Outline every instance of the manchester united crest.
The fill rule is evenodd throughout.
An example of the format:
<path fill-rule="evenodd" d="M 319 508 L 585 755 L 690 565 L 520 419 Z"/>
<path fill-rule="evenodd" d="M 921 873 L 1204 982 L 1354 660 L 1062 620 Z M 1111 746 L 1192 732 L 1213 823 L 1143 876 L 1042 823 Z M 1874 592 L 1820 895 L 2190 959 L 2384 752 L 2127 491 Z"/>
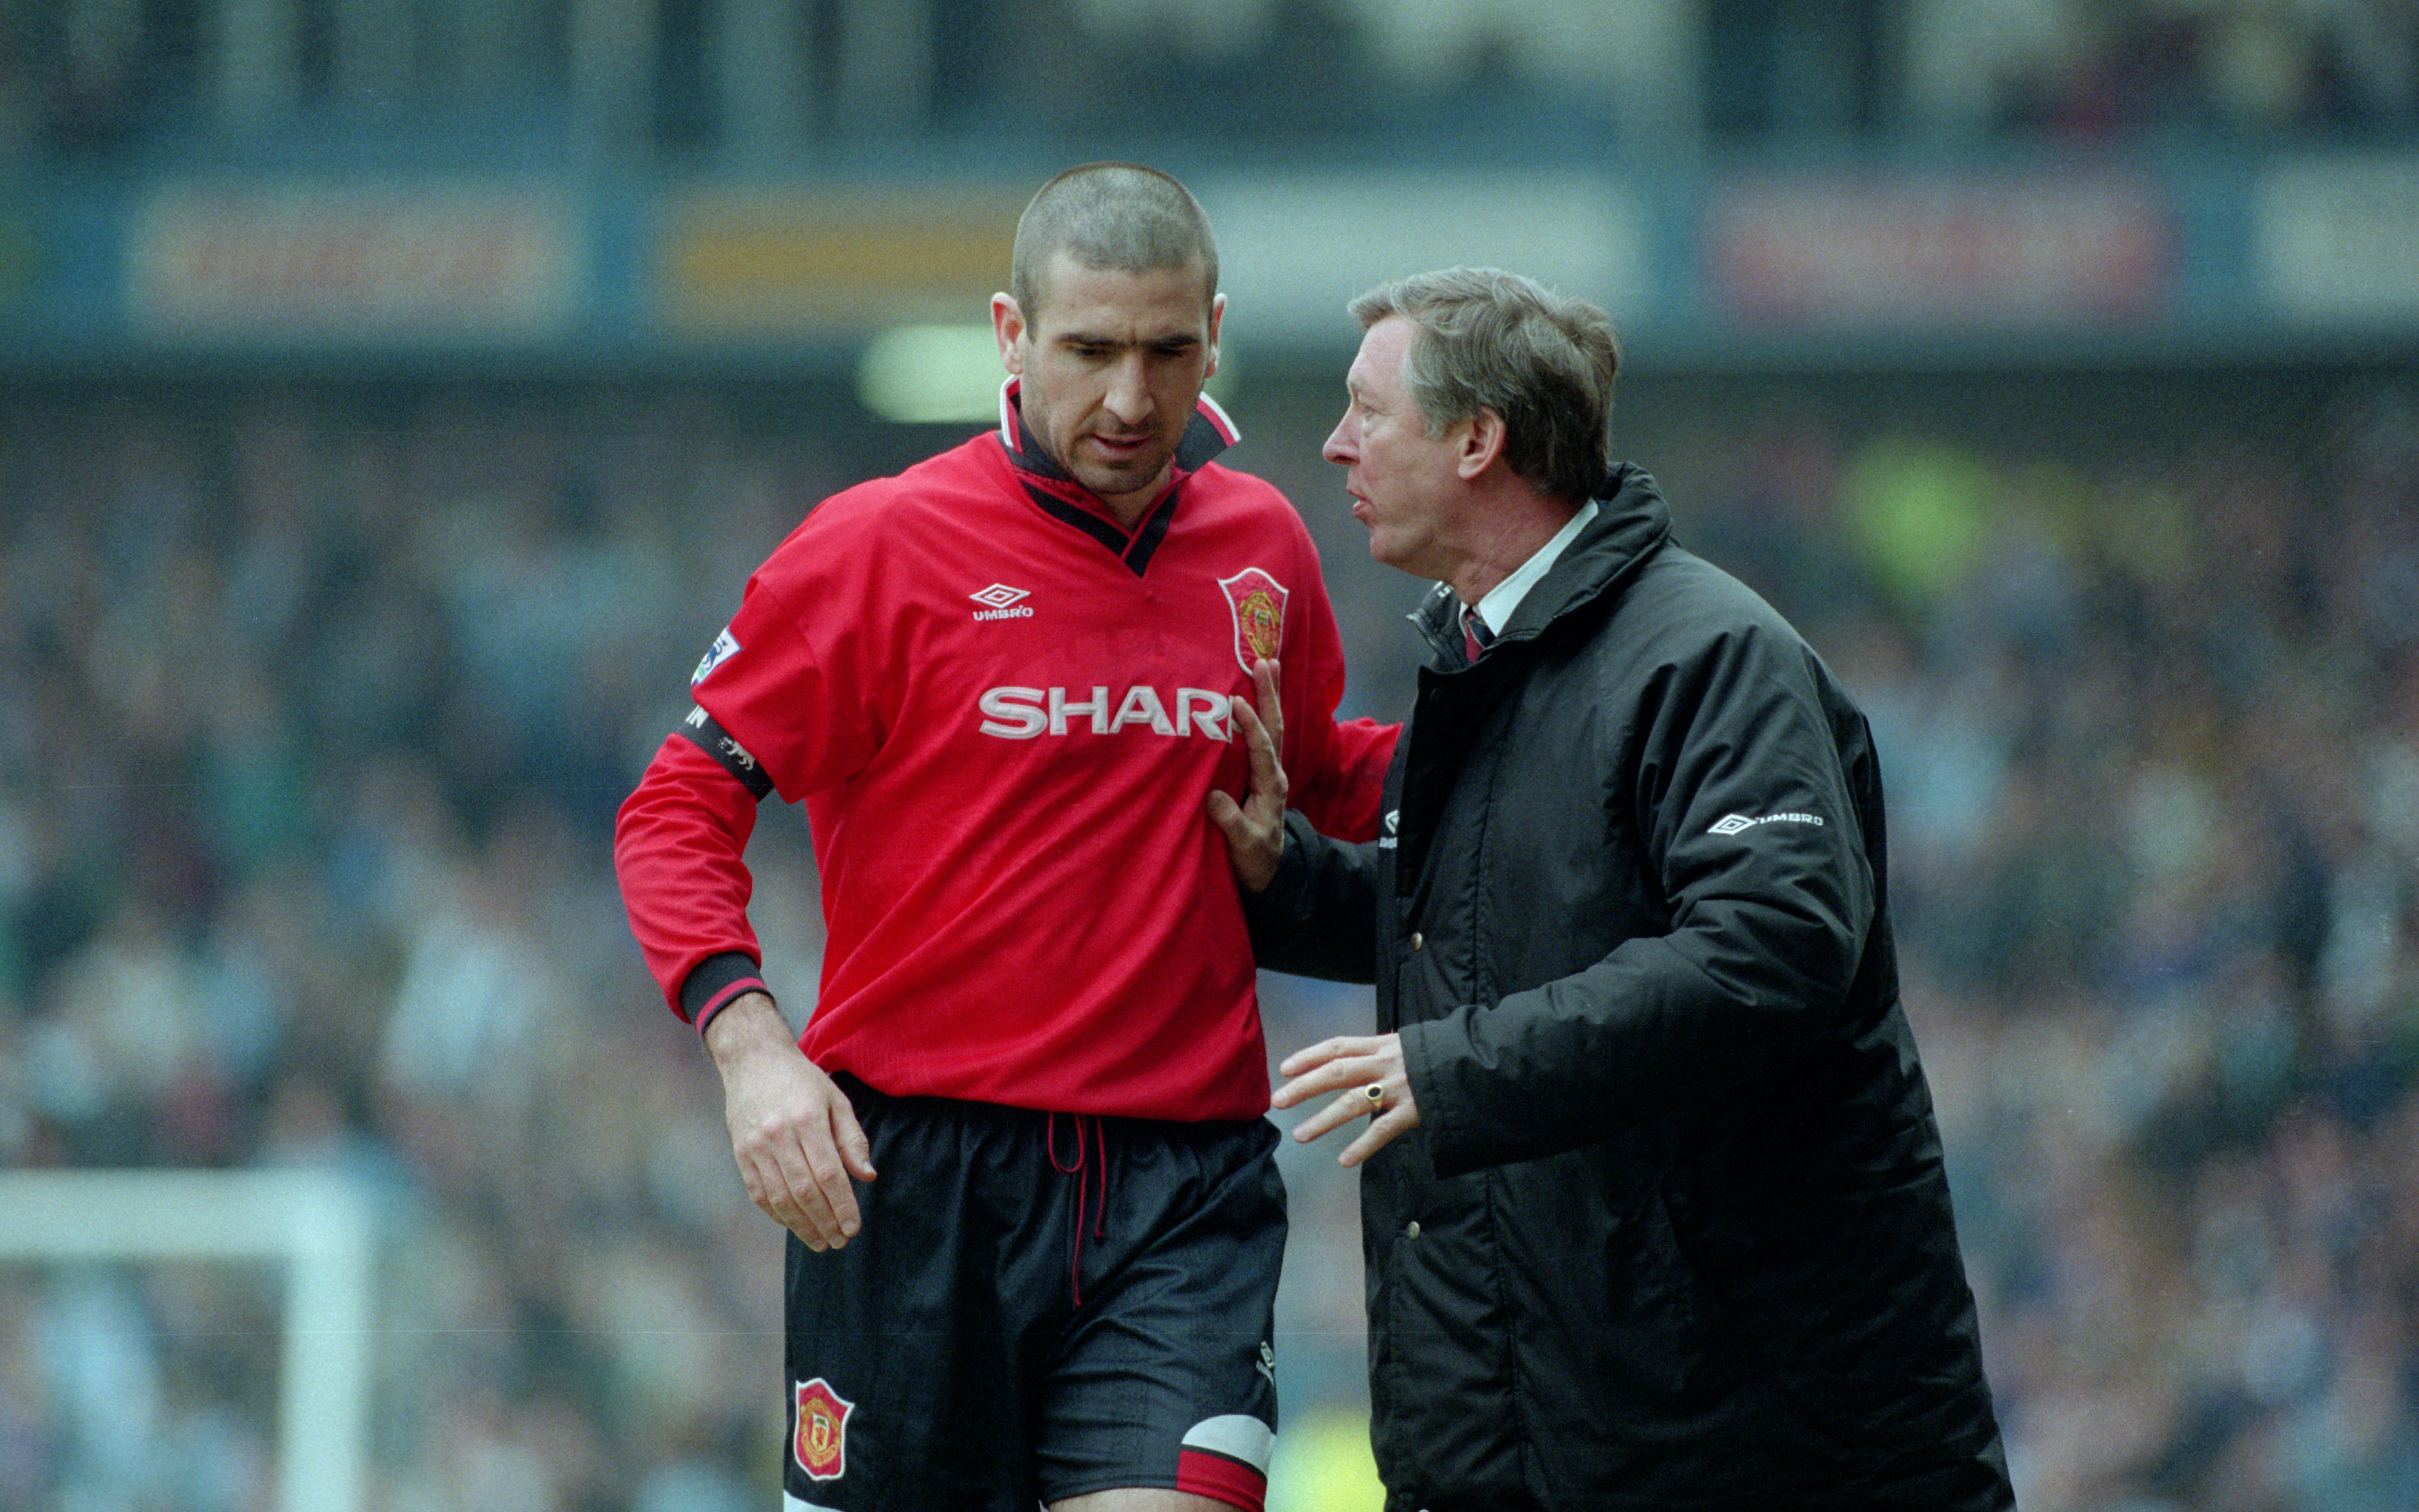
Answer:
<path fill-rule="evenodd" d="M 1282 646 L 1287 590 L 1264 570 L 1253 566 L 1219 582 L 1233 609 L 1236 632 L 1235 647 L 1240 665 L 1248 672 L 1257 658 L 1276 659 Z"/>
<path fill-rule="evenodd" d="M 793 1451 L 798 1465 L 812 1480 L 839 1479 L 845 1472 L 845 1428 L 854 1404 L 839 1396 L 824 1379 L 817 1378 L 795 1387 L 795 1430 Z"/>

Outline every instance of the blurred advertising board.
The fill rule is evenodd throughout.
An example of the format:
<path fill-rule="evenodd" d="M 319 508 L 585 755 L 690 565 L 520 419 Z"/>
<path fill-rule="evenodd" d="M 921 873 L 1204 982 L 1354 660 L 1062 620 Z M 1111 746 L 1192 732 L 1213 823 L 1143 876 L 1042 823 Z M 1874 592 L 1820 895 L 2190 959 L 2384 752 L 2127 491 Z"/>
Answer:
<path fill-rule="evenodd" d="M 990 294 L 1006 287 L 1016 221 L 1025 201 L 978 192 L 855 193 L 707 188 L 673 193 L 662 207 L 650 275 L 656 323 L 672 333 L 742 341 L 846 334 L 905 321 L 984 321 Z"/>
<path fill-rule="evenodd" d="M 2409 342 L 2419 325 L 2419 154 L 2333 152 L 2007 161 L 1946 156 L 1893 164 L 1837 156 L 1722 162 L 1701 156 L 1471 172 L 1459 167 L 1222 164 L 1189 176 L 1220 236 L 1230 353 L 1328 364 L 1357 339 L 1344 303 L 1380 280 L 1451 264 L 1499 264 L 1598 302 L 1664 366 L 1932 361 L 2258 360 L 2280 335 L 2303 335 L 2306 353 Z M 1004 286 L 1025 180 L 1009 189 L 932 168 L 894 180 L 714 179 L 661 175 L 532 179 L 502 170 L 407 179 L 383 171 L 262 177 L 36 174 L 0 195 L 0 373 L 78 363 L 253 355 L 278 362 L 326 355 L 341 363 L 502 359 L 550 363 L 781 365 L 838 373 L 884 338 L 929 367 L 926 329 L 985 327 L 988 295 Z"/>
<path fill-rule="evenodd" d="M 2292 320 L 2331 325 L 2409 324 L 2419 317 L 2419 160 L 2400 158 L 2294 160 L 2274 164 L 2260 175 L 2252 214 L 2255 264 L 2273 310 Z"/>
<path fill-rule="evenodd" d="M 227 340 L 523 342 L 558 335 L 586 300 L 587 231 L 570 207 L 551 194 L 501 185 L 179 185 L 148 194 L 130 218 L 126 275 L 130 317 L 136 330 L 157 337 Z"/>
<path fill-rule="evenodd" d="M 2176 292 L 2177 219 L 2155 182 L 2127 175 L 2043 175 L 1862 177 L 1760 175 L 1715 184 L 1708 189 L 1701 247 L 1707 286 L 1718 309 L 1745 324 L 1919 329 L 2093 324 L 2140 320 L 2165 312 Z"/>
<path fill-rule="evenodd" d="M 1345 305 L 1372 285 L 1402 275 L 1456 265 L 1494 266 L 1519 271 L 1564 293 L 1598 301 L 1621 323 L 1654 306 L 1648 213 L 1627 180 L 1588 170 L 1462 175 L 1446 170 L 1272 174 L 1198 181 L 1195 188 L 1216 228 L 1232 322 L 1255 345 L 1317 344 L 1326 347 L 1358 339 Z"/>

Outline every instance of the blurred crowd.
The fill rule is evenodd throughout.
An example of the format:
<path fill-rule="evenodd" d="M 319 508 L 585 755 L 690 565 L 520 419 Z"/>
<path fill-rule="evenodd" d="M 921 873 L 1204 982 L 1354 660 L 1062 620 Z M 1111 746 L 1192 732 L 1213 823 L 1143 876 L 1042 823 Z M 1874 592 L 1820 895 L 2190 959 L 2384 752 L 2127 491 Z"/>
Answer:
<path fill-rule="evenodd" d="M 829 488 L 930 449 L 932 434 L 901 432 L 887 458 L 769 423 L 716 389 L 530 395 L 456 386 L 332 398 L 237 385 L 226 391 L 11 395 L 0 432 L 0 1166 L 304 1167 L 343 1173 L 374 1196 L 379 1253 L 370 1508 L 377 1512 L 727 1512 L 768 1504 L 780 1446 L 778 1237 L 738 1190 L 710 1068 L 641 973 L 609 869 L 612 810 L 685 704 L 686 675 L 757 560 Z M 2392 1512 L 2419 1504 L 2419 391 L 2365 388 L 2285 441 L 2212 422 L 2169 448 L 2072 455 L 1925 428 L 1713 415 L 1639 458 L 1672 481 L 1681 534 L 1797 617 L 1872 714 L 1891 790 L 1893 877 L 1911 1012 L 1942 1112 L 1964 1243 L 2024 1504 L 2034 1512 Z M 0 1263 L 0 1507 L 234 1512 L 265 1504 L 274 1452 L 280 1279 L 265 1266 Z M 1361 1387 L 1353 1189 L 1324 1150 L 1288 1156 L 1296 1229 L 1278 1339 L 1291 1425 L 1348 1416 Z M 811 1008 L 817 900 L 803 822 L 768 813 L 751 855 L 776 987 L 793 1014 Z M 1360 699 L 1400 683 L 1410 587 L 1329 544 Z M 1364 1022 L 1366 995 L 1268 978 L 1271 1042 L 1284 1049 Z"/>
<path fill-rule="evenodd" d="M 2406 138 L 2419 122 L 2419 9 L 2390 3 L 2246 4 L 2240 0 L 2133 0 L 2110 5 L 1995 8 L 1980 28 L 2001 28 L 2006 46 L 1989 69 L 1988 126 L 2006 136 L 2094 142 L 2198 133 L 2236 140 L 2278 135 Z M 1966 8 L 1949 31 L 1974 24 L 1986 8 Z"/>
<path fill-rule="evenodd" d="M 2391 1511 L 2419 1503 L 2419 409 L 2409 394 L 2365 397 L 2319 416 L 2300 444 L 2247 441 L 2223 411 L 2168 455 L 2074 455 L 2058 433 L 1992 454 L 1887 430 L 1843 451 L 1834 436 L 1784 424 L 1705 464 L 1721 483 L 1697 536 L 1798 618 L 1870 710 L 1890 790 L 1893 887 L 1910 1011 L 1941 1110 L 1964 1238 L 2023 1504 L 2034 1508 Z"/>
<path fill-rule="evenodd" d="M 2408 137 L 2419 124 L 2419 15 L 2406 0 L 423 0 L 383 7 L 313 2 L 263 8 L 234 0 L 0 0 L 0 169 L 13 162 L 100 162 L 270 148 L 321 162 L 331 141 L 371 154 L 462 148 L 554 162 L 566 149 L 636 160 L 769 156 L 794 168 L 800 152 L 1108 133 L 1296 141 L 1305 132 L 1410 133 L 1433 140 L 1549 130 L 1556 141 L 1741 144 L 1931 139 L 1942 131 L 2021 140 L 2139 141 L 2182 131 L 2235 139 Z M 1101 85 L 1148 77 L 1148 90 Z"/>
<path fill-rule="evenodd" d="M 734 1188 L 710 1069 L 640 972 L 609 870 L 610 816 L 652 746 L 684 711 L 686 673 L 755 560 L 827 485 L 687 405 L 578 414 L 437 397 L 407 418 L 364 423 L 258 403 L 11 404 L 0 424 L 0 1159 L 12 1165 L 315 1165 L 355 1174 L 377 1195 L 382 1249 L 375 1442 L 378 1509 L 723 1511 L 772 1464 L 779 1430 L 778 1244 Z M 226 1510 L 263 1505 L 252 1477 L 270 1452 L 278 1276 L 250 1277 L 257 1301 L 224 1319 L 162 1304 L 148 1272 L 0 1273 L 0 1506 Z M 815 909 L 801 825 L 763 827 L 764 919 L 810 1005 Z M 194 1485 L 195 1465 L 232 1466 L 221 1483 Z"/>

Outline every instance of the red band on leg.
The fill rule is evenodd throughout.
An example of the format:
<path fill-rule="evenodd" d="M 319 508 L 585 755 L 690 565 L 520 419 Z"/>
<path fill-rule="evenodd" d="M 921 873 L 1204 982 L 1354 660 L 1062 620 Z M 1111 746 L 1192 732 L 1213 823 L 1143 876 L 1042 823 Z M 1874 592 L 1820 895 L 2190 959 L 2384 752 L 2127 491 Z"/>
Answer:
<path fill-rule="evenodd" d="M 1224 1456 L 1191 1448 L 1179 1450 L 1177 1489 L 1214 1499 L 1249 1512 L 1264 1512 L 1267 1484 L 1265 1475 L 1248 1464 Z"/>

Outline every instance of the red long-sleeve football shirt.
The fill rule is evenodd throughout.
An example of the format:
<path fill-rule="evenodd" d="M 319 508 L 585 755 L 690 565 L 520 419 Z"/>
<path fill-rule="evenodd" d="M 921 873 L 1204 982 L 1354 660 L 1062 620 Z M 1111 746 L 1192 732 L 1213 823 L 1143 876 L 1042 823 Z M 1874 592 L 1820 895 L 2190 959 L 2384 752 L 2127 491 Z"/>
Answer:
<path fill-rule="evenodd" d="M 750 579 L 737 614 L 698 669 L 690 723 L 668 740 L 621 812 L 616 860 L 635 933 L 675 1012 L 708 1011 L 751 979 L 760 949 L 745 914 L 751 886 L 743 856 L 759 797 L 770 790 L 807 806 L 820 869 L 826 936 L 820 996 L 801 1041 L 810 1059 L 895 1095 L 929 1094 L 1063 1111 L 1195 1119 L 1258 1117 L 1269 1098 L 1252 956 L 1224 842 L 1202 808 L 1212 785 L 1243 795 L 1248 757 L 1225 700 L 1253 694 L 1248 667 L 1260 655 L 1280 660 L 1291 801 L 1330 834 L 1372 836 L 1394 727 L 1333 720 L 1346 675 L 1316 551 L 1296 512 L 1271 486 L 1208 461 L 1234 432 L 1206 400 L 1179 455 L 1179 482 L 1131 533 L 1044 457 L 1022 452 L 1011 388 L 1001 427 L 905 471 L 839 493 L 813 511 Z"/>

